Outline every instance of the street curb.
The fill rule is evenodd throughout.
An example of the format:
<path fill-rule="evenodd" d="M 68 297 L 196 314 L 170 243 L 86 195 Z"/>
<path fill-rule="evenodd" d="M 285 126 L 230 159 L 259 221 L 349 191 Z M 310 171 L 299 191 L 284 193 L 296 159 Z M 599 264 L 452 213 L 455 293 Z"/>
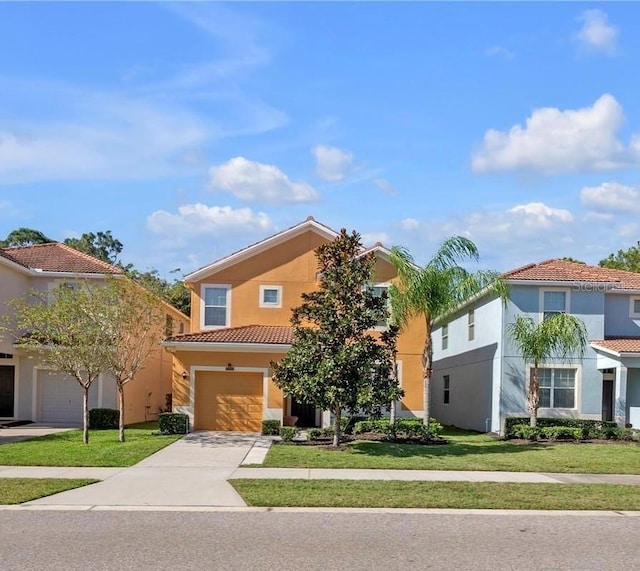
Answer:
<path fill-rule="evenodd" d="M 225 512 L 248 513 L 324 513 L 347 514 L 392 514 L 429 515 L 516 516 L 562 516 L 585 517 L 640 517 L 640 511 L 588 510 L 513 510 L 491 509 L 454 509 L 432 508 L 342 508 L 320 507 L 239 507 L 207 506 L 152 506 L 130 505 L 113 506 L 103 505 L 30 505 L 26 503 L 17 505 L 0 505 L 0 511 L 95 511 L 176 512 Z"/>

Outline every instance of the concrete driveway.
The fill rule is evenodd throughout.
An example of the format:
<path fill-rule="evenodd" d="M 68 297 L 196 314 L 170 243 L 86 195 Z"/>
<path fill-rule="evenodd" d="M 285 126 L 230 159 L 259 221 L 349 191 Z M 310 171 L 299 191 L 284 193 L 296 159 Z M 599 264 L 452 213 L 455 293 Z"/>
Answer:
<path fill-rule="evenodd" d="M 36 423 L 13 427 L 0 427 L 0 445 L 22 440 L 26 440 L 50 434 L 53 434 L 78 428 L 78 426 L 39 424 Z"/>
<path fill-rule="evenodd" d="M 264 438 L 257 434 L 209 432 L 194 432 L 152 455 L 131 468 L 124 469 L 91 486 L 72 490 L 31 502 L 27 505 L 121 506 L 245 506 L 245 503 L 226 480 L 237 468 L 255 444 Z"/>

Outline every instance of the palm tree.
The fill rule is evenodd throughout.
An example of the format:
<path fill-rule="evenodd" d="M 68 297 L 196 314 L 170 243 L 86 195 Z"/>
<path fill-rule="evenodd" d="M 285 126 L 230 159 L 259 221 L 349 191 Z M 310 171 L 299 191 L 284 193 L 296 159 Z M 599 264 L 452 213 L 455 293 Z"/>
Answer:
<path fill-rule="evenodd" d="M 507 287 L 496 272 L 488 271 L 469 272 L 460 265 L 465 260 L 477 261 L 479 257 L 476 245 L 469 239 L 459 236 L 453 236 L 443 242 L 431 260 L 423 267 L 417 266 L 406 249 L 396 246 L 391 249 L 391 261 L 395 267 L 398 279 L 389 289 L 393 321 L 402 330 L 412 318 L 421 317 L 425 319 L 426 331 L 422 360 L 424 385 L 423 389 L 424 403 L 424 422 L 428 427 L 430 414 L 430 383 L 433 361 L 432 331 L 436 320 L 444 318 L 465 302 L 481 294 L 497 295 L 506 302 L 508 295 Z"/>
<path fill-rule="evenodd" d="M 537 416 L 539 405 L 539 366 L 552 358 L 565 358 L 570 354 L 577 354 L 582 360 L 587 342 L 588 336 L 584 323 L 578 318 L 566 313 L 557 313 L 537 324 L 530 317 L 518 315 L 514 323 L 508 324 L 508 333 L 521 352 L 526 364 L 532 364 L 532 369 L 527 396 L 527 405 L 530 415 L 530 425 L 534 428 L 537 424 Z"/>

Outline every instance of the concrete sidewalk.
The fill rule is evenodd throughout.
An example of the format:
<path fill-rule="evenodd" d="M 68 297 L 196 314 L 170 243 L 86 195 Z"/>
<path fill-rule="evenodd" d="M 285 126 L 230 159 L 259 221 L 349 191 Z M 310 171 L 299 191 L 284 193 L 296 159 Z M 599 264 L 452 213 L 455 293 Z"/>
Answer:
<path fill-rule="evenodd" d="M 41 506 L 199 506 L 243 507 L 247 505 L 227 481 L 260 437 L 254 434 L 197 432 L 188 435 L 145 459 L 133 467 L 121 469 L 97 484 L 64 492 L 29 502 L 24 505 Z M 75 475 L 83 469 L 73 469 Z M 1 476 L 9 470 L 0 470 Z"/>
<path fill-rule="evenodd" d="M 57 433 L 77 429 L 78 427 L 71 427 L 67 425 L 52 425 L 31 423 L 33 424 L 10 427 L 4 427 L 0 428 L 0 445 L 18 441 L 26 440 Z"/>

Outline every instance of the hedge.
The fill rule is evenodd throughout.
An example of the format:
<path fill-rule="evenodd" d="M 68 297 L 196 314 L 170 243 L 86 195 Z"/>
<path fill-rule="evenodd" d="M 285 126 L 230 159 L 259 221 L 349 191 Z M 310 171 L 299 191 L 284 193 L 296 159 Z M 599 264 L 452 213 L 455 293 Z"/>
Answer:
<path fill-rule="evenodd" d="M 261 435 L 278 435 L 280 431 L 281 425 L 281 421 L 276 419 L 268 419 L 262 421 L 262 428 Z"/>
<path fill-rule="evenodd" d="M 115 409 L 105 408 L 95 408 L 89 410 L 89 428 L 94 430 L 107 429 L 117 429 L 119 426 L 119 411 Z"/>
<path fill-rule="evenodd" d="M 158 414 L 159 430 L 161 434 L 187 434 L 189 429 L 189 418 L 187 414 L 179 413 L 162 413 Z"/>
<path fill-rule="evenodd" d="M 583 430 L 583 438 L 615 438 L 616 434 L 617 424 L 613 422 L 597 420 L 568 418 L 537 418 L 537 428 L 552 427 L 559 427 L 578 428 Z M 529 417 L 509 417 L 504 420 L 504 438 L 511 438 L 518 437 L 514 432 L 514 426 L 530 423 Z"/>

